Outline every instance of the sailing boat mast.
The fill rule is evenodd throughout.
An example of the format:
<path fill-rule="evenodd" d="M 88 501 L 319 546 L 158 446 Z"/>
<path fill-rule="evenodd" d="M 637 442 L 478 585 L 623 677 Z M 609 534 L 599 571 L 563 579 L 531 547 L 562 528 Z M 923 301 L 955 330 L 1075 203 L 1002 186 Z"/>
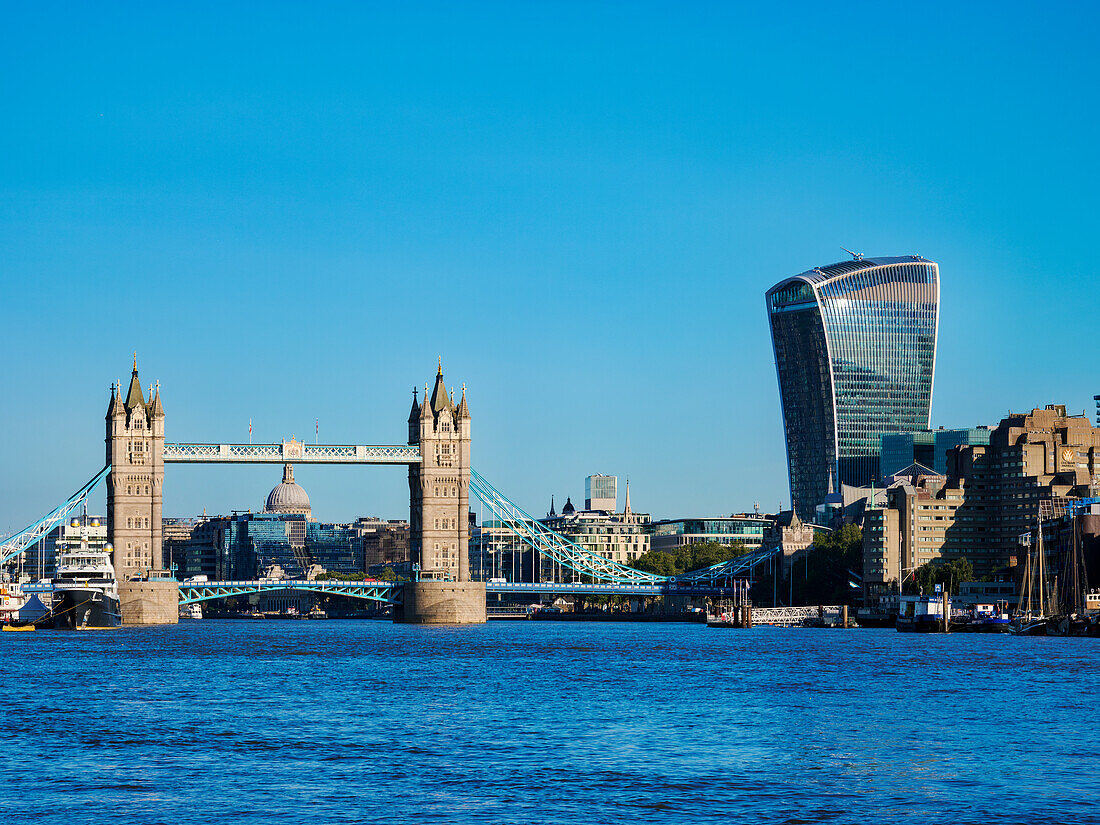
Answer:
<path fill-rule="evenodd" d="M 1017 616 L 1024 615 L 1030 617 L 1032 610 L 1032 547 L 1029 540 L 1028 545 L 1023 578 L 1024 582 L 1026 608 L 1019 604 L 1017 607 Z"/>
<path fill-rule="evenodd" d="M 1043 540 L 1043 528 L 1041 514 L 1038 519 L 1038 549 L 1037 568 L 1039 596 L 1039 617 L 1045 617 L 1045 602 L 1046 578 L 1045 560 Z"/>
<path fill-rule="evenodd" d="M 1073 544 L 1072 551 L 1072 562 L 1073 568 L 1070 583 L 1073 601 L 1067 613 L 1080 615 L 1084 609 L 1083 599 L 1084 591 L 1082 584 L 1082 561 L 1079 547 L 1078 530 L 1078 520 L 1074 512 L 1071 523 Z"/>

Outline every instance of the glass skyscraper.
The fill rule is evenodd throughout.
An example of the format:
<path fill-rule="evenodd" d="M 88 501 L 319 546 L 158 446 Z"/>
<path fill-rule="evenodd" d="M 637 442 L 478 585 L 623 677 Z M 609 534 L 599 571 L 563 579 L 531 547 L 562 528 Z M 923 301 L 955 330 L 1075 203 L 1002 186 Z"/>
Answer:
<path fill-rule="evenodd" d="M 917 256 L 858 259 L 820 267 L 782 281 L 765 293 L 783 410 L 792 506 L 803 520 L 812 520 L 816 506 L 825 499 L 831 483 L 838 492 L 841 483 L 858 486 L 877 481 L 881 436 L 890 433 L 923 430 L 929 427 L 938 322 L 939 284 L 937 264 Z"/>

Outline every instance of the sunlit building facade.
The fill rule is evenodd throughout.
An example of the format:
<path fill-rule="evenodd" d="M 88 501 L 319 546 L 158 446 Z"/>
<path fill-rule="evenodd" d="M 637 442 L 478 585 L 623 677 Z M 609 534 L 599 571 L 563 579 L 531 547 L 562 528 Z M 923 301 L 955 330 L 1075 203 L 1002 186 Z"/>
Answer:
<path fill-rule="evenodd" d="M 766 295 L 783 412 L 792 506 L 803 520 L 812 520 L 816 506 L 842 484 L 862 486 L 878 480 L 881 437 L 889 433 L 925 430 L 929 427 L 938 323 L 939 285 L 938 264 L 917 256 L 858 259 L 816 268 L 777 283 Z"/>

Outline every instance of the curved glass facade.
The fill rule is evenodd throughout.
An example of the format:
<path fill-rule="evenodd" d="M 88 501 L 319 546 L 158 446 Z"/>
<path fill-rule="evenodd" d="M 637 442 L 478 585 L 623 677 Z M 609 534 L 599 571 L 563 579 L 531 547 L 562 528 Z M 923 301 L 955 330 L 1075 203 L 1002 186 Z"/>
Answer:
<path fill-rule="evenodd" d="M 792 505 L 802 519 L 812 520 L 815 507 L 827 496 L 830 479 L 837 490 L 842 483 L 858 486 L 877 480 L 880 443 L 883 434 L 927 429 L 929 422 L 938 320 L 939 283 L 936 263 L 913 256 L 849 261 L 818 268 L 778 283 L 766 295 L 783 410 Z"/>

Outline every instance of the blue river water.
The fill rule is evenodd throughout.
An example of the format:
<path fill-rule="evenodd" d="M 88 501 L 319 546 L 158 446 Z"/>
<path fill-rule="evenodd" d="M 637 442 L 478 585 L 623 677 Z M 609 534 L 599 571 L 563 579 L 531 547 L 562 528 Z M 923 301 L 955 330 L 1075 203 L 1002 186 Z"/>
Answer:
<path fill-rule="evenodd" d="M 160 628 L 0 634 L 0 817 L 4 822 L 109 823 L 449 822 L 520 823 L 1100 822 L 1097 732 L 1100 728 L 1100 640 L 901 634 L 885 630 L 717 630 L 689 624 L 498 622 L 476 627 L 411 628 L 378 621 L 203 622 Z"/>

